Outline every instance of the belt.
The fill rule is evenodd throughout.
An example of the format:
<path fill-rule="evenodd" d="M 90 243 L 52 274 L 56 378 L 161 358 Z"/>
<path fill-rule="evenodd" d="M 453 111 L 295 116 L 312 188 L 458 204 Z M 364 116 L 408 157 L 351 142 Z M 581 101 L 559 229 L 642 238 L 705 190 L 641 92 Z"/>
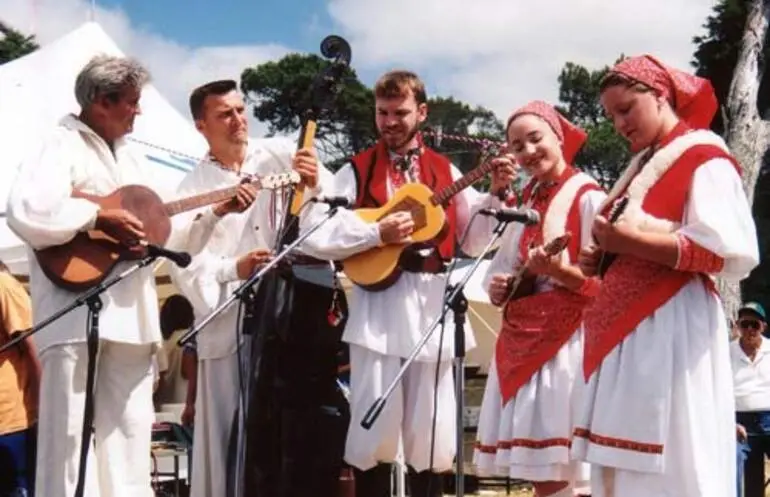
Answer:
<path fill-rule="evenodd" d="M 448 268 L 447 264 L 440 255 L 437 250 L 432 249 L 430 253 L 425 255 L 414 249 L 410 249 L 403 252 L 399 260 L 399 267 L 404 271 L 414 273 L 441 274 L 446 273 Z"/>

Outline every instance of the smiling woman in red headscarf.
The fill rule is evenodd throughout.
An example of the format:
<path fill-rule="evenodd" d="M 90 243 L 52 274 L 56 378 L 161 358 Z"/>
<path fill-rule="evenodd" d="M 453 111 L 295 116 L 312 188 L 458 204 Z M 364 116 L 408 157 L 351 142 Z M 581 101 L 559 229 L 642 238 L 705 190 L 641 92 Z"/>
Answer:
<path fill-rule="evenodd" d="M 740 168 L 721 138 L 707 129 L 718 106 L 710 82 L 668 67 L 650 55 L 626 59 L 611 69 L 601 85 L 601 100 L 617 131 L 627 139 L 635 156 L 609 195 L 592 229 L 598 246 L 584 249 L 580 261 L 585 274 L 594 274 L 601 253 L 618 254 L 603 277 L 600 293 L 585 312 L 584 374 L 587 381 L 573 439 L 573 455 L 592 464 L 592 487 L 594 497 L 729 497 L 735 495 L 735 427 L 727 323 L 712 277 L 718 276 L 737 281 L 748 275 L 758 262 L 757 240 L 750 209 L 740 181 Z M 615 200 L 625 197 L 628 205 L 614 224 L 607 221 Z"/>
<path fill-rule="evenodd" d="M 511 157 L 502 160 L 514 160 L 533 177 L 523 191 L 523 203 L 540 214 L 541 222 L 532 226 L 511 225 L 506 229 L 500 249 L 491 263 L 486 282 L 492 303 L 504 307 L 504 317 L 482 404 L 474 459 L 480 474 L 495 474 L 533 481 L 538 496 L 572 497 L 574 483 L 583 484 L 589 478 L 586 465 L 573 463 L 569 459 L 573 386 L 580 369 L 582 350 L 581 315 L 596 286 L 582 275 L 576 263 L 580 247 L 589 243 L 591 225 L 605 194 L 591 177 L 575 169 L 570 163 L 585 141 L 587 135 L 564 118 L 546 102 L 534 101 L 514 112 L 508 121 L 507 134 Z M 526 260 L 533 291 L 529 294 L 509 300 L 512 273 L 519 271 Z M 564 251 L 549 258 L 542 247 L 568 231 L 572 235 Z"/>

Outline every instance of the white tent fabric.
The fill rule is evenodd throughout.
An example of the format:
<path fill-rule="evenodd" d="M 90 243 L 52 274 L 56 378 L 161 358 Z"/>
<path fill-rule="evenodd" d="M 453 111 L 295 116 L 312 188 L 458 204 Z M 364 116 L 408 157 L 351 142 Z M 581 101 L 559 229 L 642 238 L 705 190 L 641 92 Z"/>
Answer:
<path fill-rule="evenodd" d="M 123 53 L 98 24 L 89 22 L 51 43 L 26 56 L 0 66 L 0 133 L 4 150 L 0 158 L 0 217 L 5 211 L 8 194 L 19 165 L 32 146 L 67 113 L 79 111 L 74 94 L 74 84 L 78 71 L 96 54 L 124 55 Z M 154 187 L 160 192 L 173 190 L 195 163 L 188 157 L 200 157 L 205 151 L 205 142 L 190 123 L 151 84 L 144 88 L 141 103 L 142 115 L 138 116 L 132 137 L 155 146 L 137 145 L 157 169 L 152 179 Z M 27 274 L 26 250 L 22 243 L 8 228 L 4 219 L 0 218 L 0 257 L 15 274 Z"/>

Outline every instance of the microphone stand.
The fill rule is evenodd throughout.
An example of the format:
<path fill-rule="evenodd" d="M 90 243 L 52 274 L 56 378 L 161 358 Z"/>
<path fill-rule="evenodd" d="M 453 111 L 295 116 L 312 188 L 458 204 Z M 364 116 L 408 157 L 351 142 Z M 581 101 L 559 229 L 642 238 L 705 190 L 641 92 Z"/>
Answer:
<path fill-rule="evenodd" d="M 105 281 L 91 288 L 77 298 L 69 305 L 50 316 L 23 333 L 15 333 L 13 338 L 0 348 L 1 353 L 21 342 L 82 305 L 88 305 L 87 330 L 87 346 L 88 354 L 85 405 L 83 418 L 78 479 L 74 497 L 84 497 L 88 449 L 90 442 L 94 413 L 94 402 L 93 398 L 97 358 L 99 346 L 99 314 L 103 306 L 100 295 L 114 285 L 123 280 L 140 269 L 153 263 L 160 254 L 156 252 L 150 252 L 137 263 L 124 271 Z"/>
<path fill-rule="evenodd" d="M 420 351 L 431 337 L 450 309 L 454 311 L 455 333 L 454 357 L 456 398 L 456 496 L 464 496 L 464 449 L 463 445 L 464 425 L 463 421 L 464 407 L 464 371 L 465 349 L 464 324 L 468 303 L 463 293 L 463 289 L 483 260 L 502 236 L 510 220 L 501 217 L 493 231 L 492 237 L 479 256 L 475 258 L 474 263 L 458 284 L 448 286 L 448 294 L 445 298 L 442 311 L 422 336 L 385 391 L 371 406 L 361 422 L 361 426 L 367 430 L 371 428 L 381 413 L 393 392 L 408 368 L 414 361 Z"/>
<path fill-rule="evenodd" d="M 197 324 L 185 333 L 177 342 L 179 346 L 183 346 L 190 341 L 206 326 L 215 318 L 230 307 L 237 300 L 247 298 L 247 292 L 255 284 L 269 271 L 288 255 L 293 250 L 334 216 L 338 212 L 339 206 L 333 206 L 325 213 L 326 217 L 320 221 L 290 244 L 285 247 L 281 252 L 235 289 L 225 301 L 212 311 Z"/>

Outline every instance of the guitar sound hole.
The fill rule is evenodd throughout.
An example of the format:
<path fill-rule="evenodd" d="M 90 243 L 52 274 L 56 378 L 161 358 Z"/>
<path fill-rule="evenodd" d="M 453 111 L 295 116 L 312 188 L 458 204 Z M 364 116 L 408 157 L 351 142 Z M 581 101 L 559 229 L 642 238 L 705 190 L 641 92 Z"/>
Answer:
<path fill-rule="evenodd" d="M 390 209 L 382 215 L 381 219 L 392 213 L 405 211 L 411 213 L 415 225 L 414 230 L 417 231 L 427 226 L 427 216 L 425 206 L 418 201 L 410 197 L 406 197 L 396 204 Z"/>

